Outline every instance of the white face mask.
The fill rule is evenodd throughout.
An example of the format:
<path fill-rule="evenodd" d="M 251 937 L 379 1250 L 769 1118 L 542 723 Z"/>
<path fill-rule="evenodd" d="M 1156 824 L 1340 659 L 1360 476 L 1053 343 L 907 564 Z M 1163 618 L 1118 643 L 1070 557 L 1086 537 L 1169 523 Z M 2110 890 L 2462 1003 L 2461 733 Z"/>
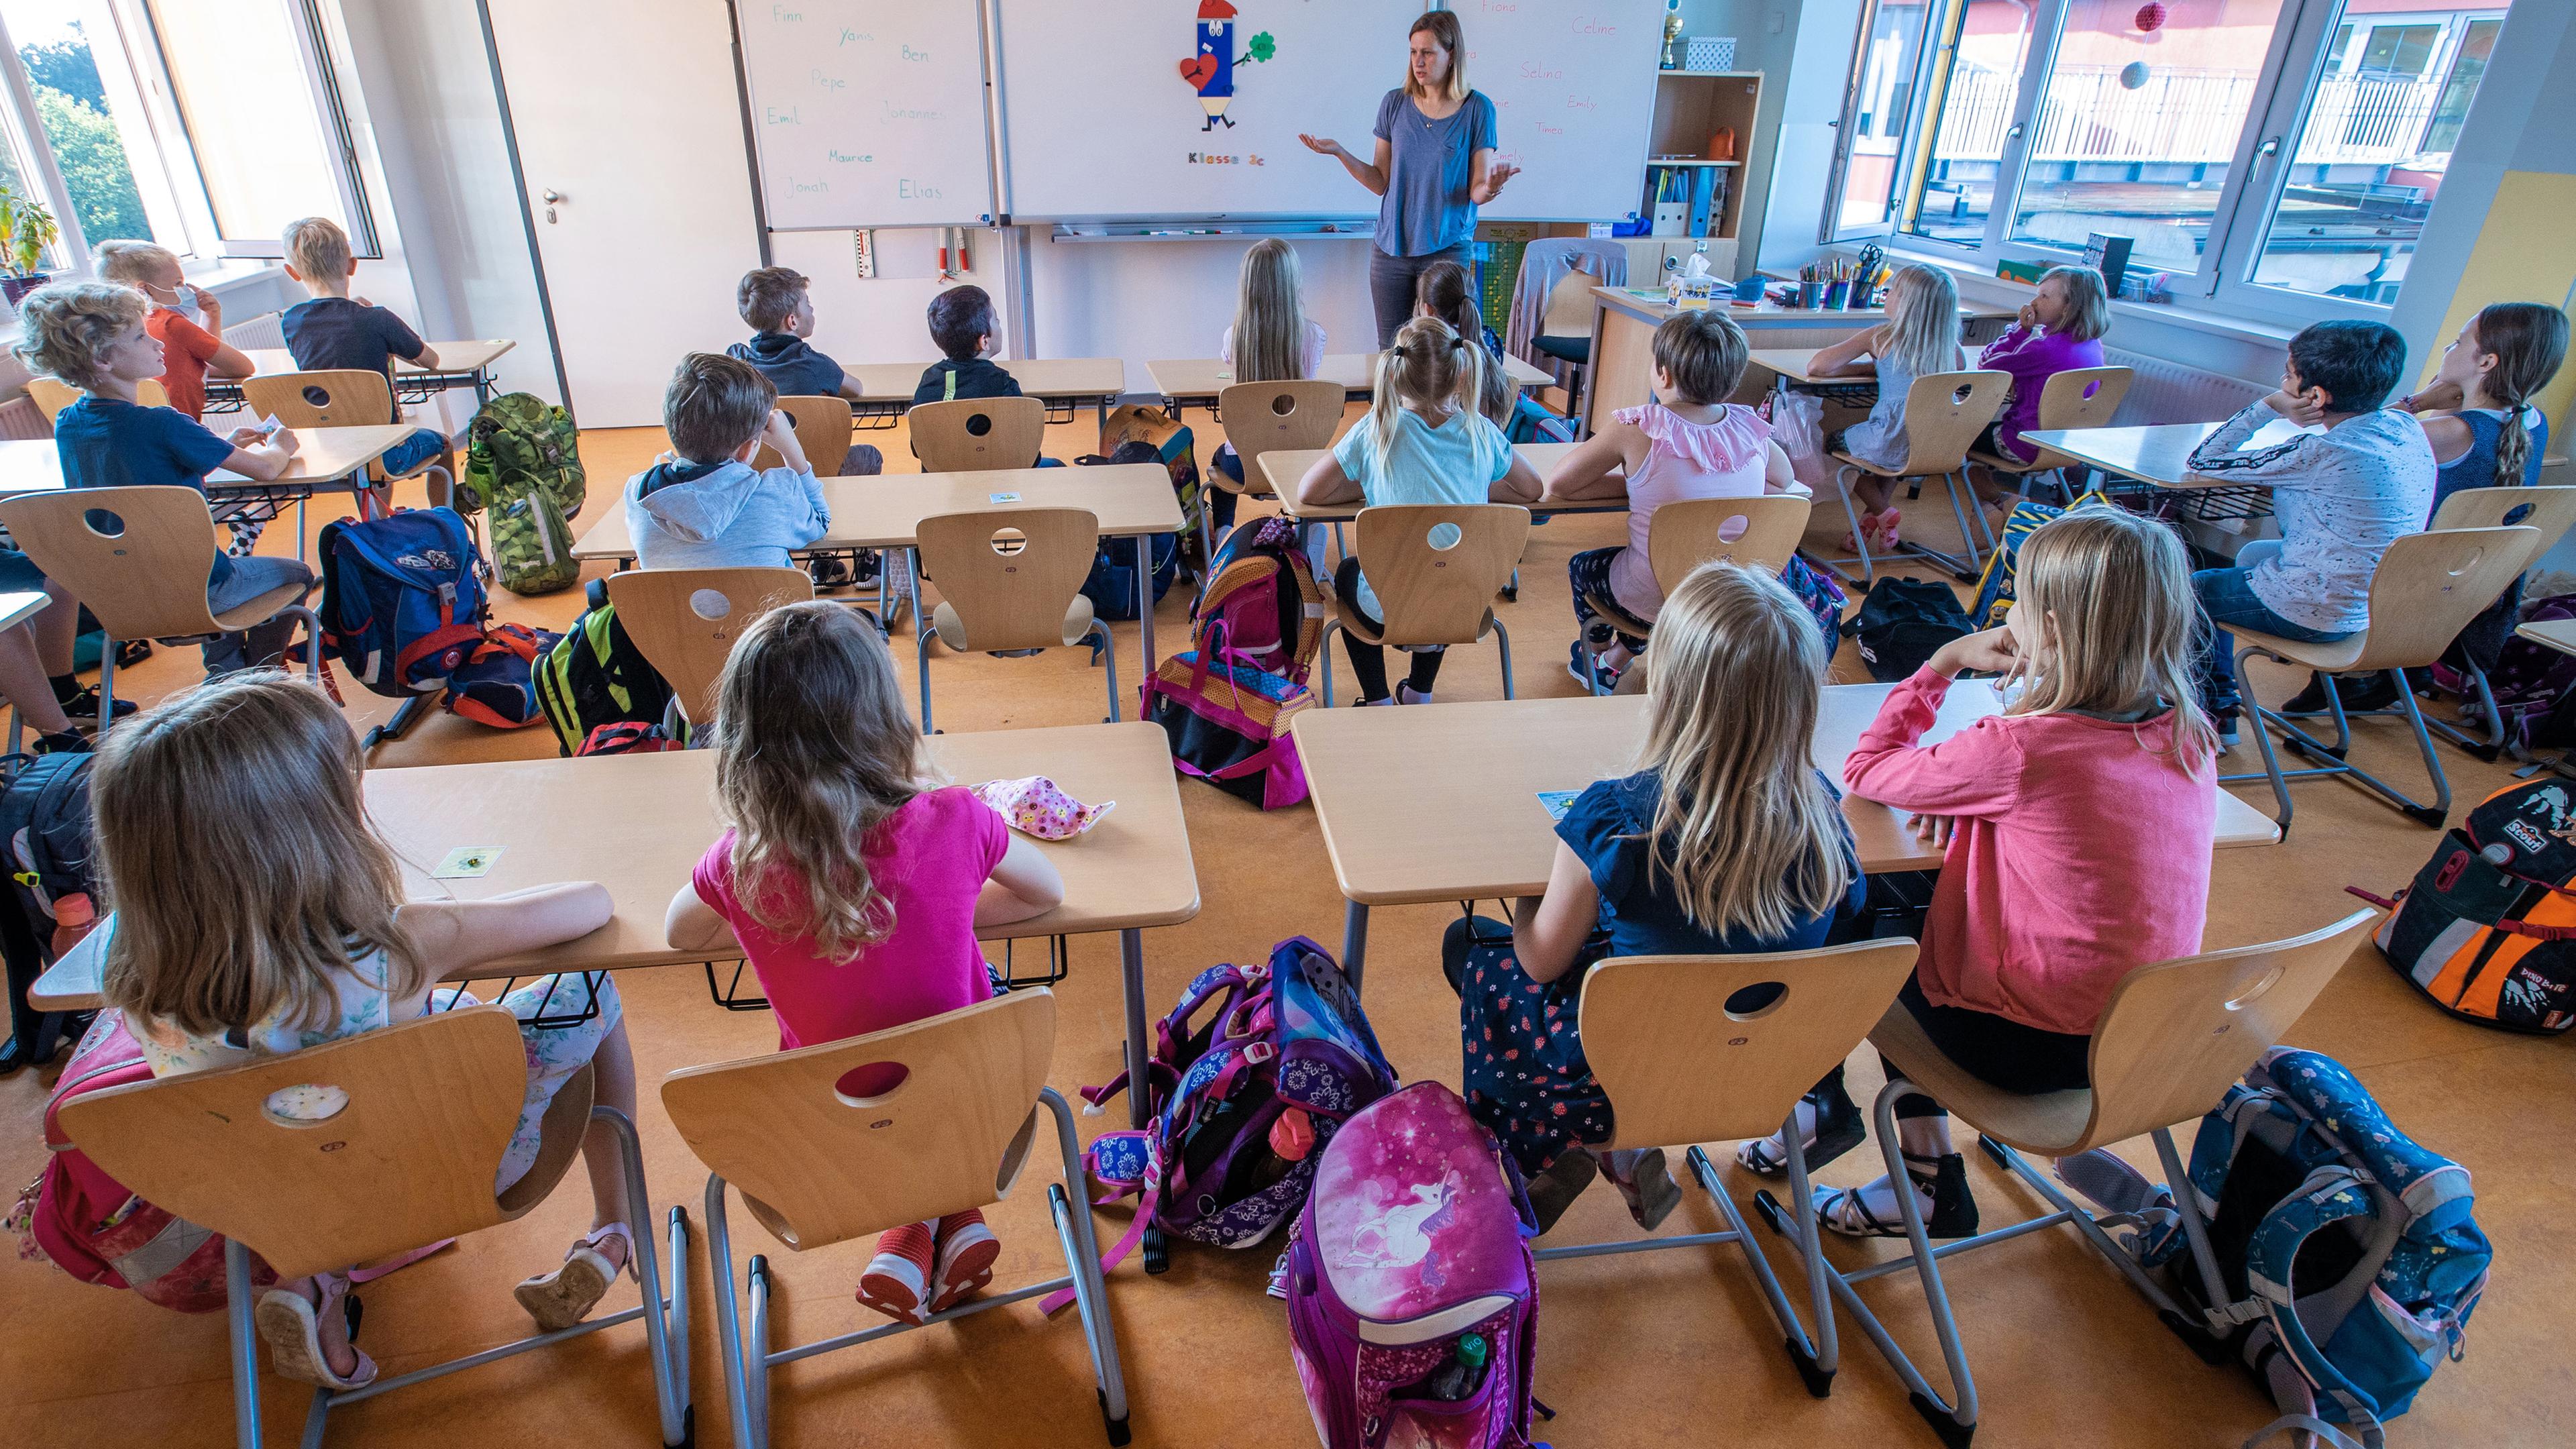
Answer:
<path fill-rule="evenodd" d="M 204 319 L 202 311 L 195 302 L 193 293 L 184 286 L 172 290 L 174 297 L 166 300 L 157 294 L 161 289 L 148 293 L 156 306 L 175 313 L 194 324 L 202 325 Z"/>

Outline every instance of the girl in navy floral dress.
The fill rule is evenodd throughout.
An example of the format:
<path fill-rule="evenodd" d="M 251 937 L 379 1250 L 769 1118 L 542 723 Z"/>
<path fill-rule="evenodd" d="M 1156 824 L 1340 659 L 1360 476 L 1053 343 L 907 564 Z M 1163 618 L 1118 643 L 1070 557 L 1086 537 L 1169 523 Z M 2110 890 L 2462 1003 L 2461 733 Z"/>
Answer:
<path fill-rule="evenodd" d="M 1510 924 L 1475 916 L 1453 923 L 1444 942 L 1444 971 L 1460 993 L 1467 1102 L 1523 1168 L 1544 1230 L 1599 1171 L 1606 1171 L 1641 1224 L 1654 1227 L 1680 1198 L 1658 1148 L 1594 1156 L 1583 1146 L 1612 1137 L 1612 1112 L 1584 1057 L 1576 1026 L 1583 968 L 1609 956 L 1742 954 L 1820 947 L 1836 916 L 1858 909 L 1863 886 L 1836 789 L 1808 760 L 1826 659 L 1811 616 L 1779 580 L 1718 562 L 1696 570 L 1663 606 L 1648 684 L 1648 735 L 1639 772 L 1591 784 L 1556 826 L 1559 843 L 1545 896 L 1517 901 Z"/>

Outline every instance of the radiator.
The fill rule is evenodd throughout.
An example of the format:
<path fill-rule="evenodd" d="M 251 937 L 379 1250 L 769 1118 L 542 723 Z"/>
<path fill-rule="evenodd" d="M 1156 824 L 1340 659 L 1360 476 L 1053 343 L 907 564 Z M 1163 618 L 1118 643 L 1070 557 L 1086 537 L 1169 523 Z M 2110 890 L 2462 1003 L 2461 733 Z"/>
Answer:
<path fill-rule="evenodd" d="M 2185 367 L 2147 354 L 2105 349 L 2105 363 L 2133 368 L 2135 379 L 2113 421 L 2114 425 L 2129 426 L 2161 423 L 2222 421 L 2271 390 L 2236 378 Z"/>
<path fill-rule="evenodd" d="M 41 409 L 30 399 L 23 395 L 0 405 L 0 440 L 49 440 L 52 436 L 52 428 Z"/>
<path fill-rule="evenodd" d="M 283 349 L 287 346 L 282 330 L 280 313 L 268 313 L 225 327 L 222 340 L 238 349 Z"/>

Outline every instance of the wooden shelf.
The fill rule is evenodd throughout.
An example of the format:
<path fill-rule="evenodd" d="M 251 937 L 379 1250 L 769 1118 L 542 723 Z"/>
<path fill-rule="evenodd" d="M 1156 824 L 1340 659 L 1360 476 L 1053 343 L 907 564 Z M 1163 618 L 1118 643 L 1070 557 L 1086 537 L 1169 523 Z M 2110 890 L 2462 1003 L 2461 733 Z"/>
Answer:
<path fill-rule="evenodd" d="M 1650 167 L 1734 167 L 1743 163 L 1735 160 L 1712 160 L 1693 158 L 1663 157 L 1649 157 L 1646 164 Z"/>
<path fill-rule="evenodd" d="M 1658 69 L 1658 77 L 1721 79 L 1761 79 L 1764 72 L 1668 70 Z"/>

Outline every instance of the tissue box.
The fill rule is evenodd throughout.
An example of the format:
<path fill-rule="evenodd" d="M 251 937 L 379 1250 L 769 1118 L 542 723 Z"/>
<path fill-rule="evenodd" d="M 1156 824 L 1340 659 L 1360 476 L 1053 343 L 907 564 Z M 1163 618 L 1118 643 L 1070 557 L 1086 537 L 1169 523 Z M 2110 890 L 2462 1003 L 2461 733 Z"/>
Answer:
<path fill-rule="evenodd" d="M 1685 68 L 1692 71 L 1732 71 L 1736 65 L 1736 37 L 1692 36 L 1687 43 Z"/>

